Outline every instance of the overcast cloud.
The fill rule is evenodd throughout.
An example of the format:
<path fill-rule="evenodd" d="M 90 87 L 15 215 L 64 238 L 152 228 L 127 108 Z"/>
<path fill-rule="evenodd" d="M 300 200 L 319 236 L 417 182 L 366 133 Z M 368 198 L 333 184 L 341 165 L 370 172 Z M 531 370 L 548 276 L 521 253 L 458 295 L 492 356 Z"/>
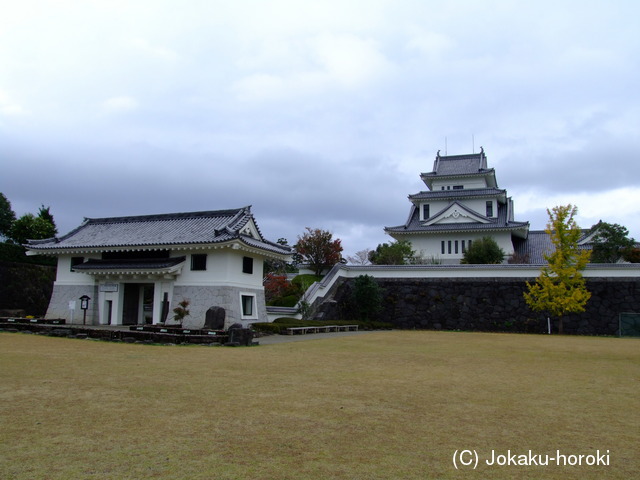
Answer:
<path fill-rule="evenodd" d="M 640 3 L 634 1 L 436 1 L 418 0 L 314 1 L 294 0 L 266 1 L 0 0 L 0 188 L 19 215 L 50 205 L 61 234 L 75 228 L 84 218 L 234 208 L 251 204 L 262 233 L 272 241 L 284 236 L 293 244 L 306 226 L 327 229 L 343 240 L 346 255 L 388 240 L 382 227 L 404 223 L 411 207 L 406 195 L 426 189 L 418 173 L 431 171 L 437 150 L 450 155 L 477 152 L 483 146 L 500 185 L 514 198 L 517 220 L 530 221 L 532 229 L 544 229 L 547 208 L 571 202 L 579 207 L 579 226 L 588 227 L 600 220 L 623 224 L 640 240 L 639 128 L 640 124 L 640 37 L 638 30 Z"/>

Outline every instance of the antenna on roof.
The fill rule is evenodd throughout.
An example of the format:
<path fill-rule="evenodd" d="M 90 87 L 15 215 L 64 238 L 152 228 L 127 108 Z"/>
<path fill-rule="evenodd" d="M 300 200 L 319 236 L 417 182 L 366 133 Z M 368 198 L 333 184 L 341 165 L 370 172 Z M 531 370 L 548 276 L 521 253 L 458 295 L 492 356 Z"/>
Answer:
<path fill-rule="evenodd" d="M 445 156 L 447 156 L 447 138 L 445 135 Z"/>
<path fill-rule="evenodd" d="M 472 134 L 472 153 L 475 153 L 475 145 L 474 134 Z"/>

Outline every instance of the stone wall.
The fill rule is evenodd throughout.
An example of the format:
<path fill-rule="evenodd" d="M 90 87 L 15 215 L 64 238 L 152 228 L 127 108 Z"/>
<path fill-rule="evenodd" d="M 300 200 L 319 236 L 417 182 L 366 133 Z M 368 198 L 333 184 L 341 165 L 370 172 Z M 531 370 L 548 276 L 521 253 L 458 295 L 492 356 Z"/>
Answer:
<path fill-rule="evenodd" d="M 56 284 L 54 286 L 46 313 L 46 318 L 51 319 L 65 319 L 68 324 L 81 324 L 85 321 L 84 316 L 84 312 L 80 307 L 80 303 L 79 298 L 84 295 L 88 295 L 91 299 L 89 303 L 89 308 L 86 313 L 86 325 L 98 325 L 98 287 L 90 285 L 64 285 Z M 69 302 L 75 302 L 76 309 L 72 313 L 69 307 Z"/>
<path fill-rule="evenodd" d="M 197 329 L 203 327 L 207 310 L 211 307 L 221 307 L 225 309 L 225 329 L 235 323 L 240 323 L 246 326 L 251 322 L 268 321 L 263 290 L 222 286 L 176 286 L 173 293 L 172 308 L 184 298 L 190 301 L 189 309 L 190 315 L 183 320 L 183 327 Z M 241 293 L 256 294 L 257 319 L 249 321 L 242 320 L 240 298 Z"/>
<path fill-rule="evenodd" d="M 55 276 L 55 267 L 13 262 L 0 261 L 0 310 L 19 309 L 24 311 L 26 315 L 41 315 L 45 313 L 53 287 Z"/>
<path fill-rule="evenodd" d="M 433 278 L 411 279 L 390 279 L 380 278 L 376 280 L 383 289 L 383 309 L 376 320 L 388 322 L 401 329 L 422 329 L 546 333 L 547 321 L 543 315 L 532 312 L 525 303 L 523 294 L 526 290 L 526 279 L 494 278 L 469 278 L 439 279 Z M 588 278 L 587 287 L 592 294 L 585 313 L 568 315 L 563 318 L 564 333 L 588 335 L 617 335 L 620 313 L 640 313 L 640 278 Z M 353 309 L 349 306 L 354 279 L 343 281 L 335 290 L 332 300 L 323 302 L 317 309 L 317 317 L 328 320 L 353 319 Z M 552 319 L 552 330 L 557 333 L 558 319 Z"/>

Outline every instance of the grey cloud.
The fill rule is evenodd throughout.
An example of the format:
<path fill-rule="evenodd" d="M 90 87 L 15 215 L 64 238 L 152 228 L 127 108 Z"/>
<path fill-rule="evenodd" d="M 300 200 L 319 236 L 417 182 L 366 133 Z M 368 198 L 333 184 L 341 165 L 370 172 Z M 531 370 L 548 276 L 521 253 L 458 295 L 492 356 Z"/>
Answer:
<path fill-rule="evenodd" d="M 274 13 L 260 4 L 218 3 L 189 2 L 179 8 L 153 2 L 132 4 L 71 2 L 55 9 L 47 2 L 27 7 L 16 1 L 0 18 L 6 41 L 0 48 L 0 163 L 0 188 L 20 214 L 50 204 L 62 231 L 75 227 L 86 216 L 109 216 L 236 207 L 252 203 L 262 230 L 272 238 L 286 237 L 291 241 L 308 226 L 330 229 L 345 236 L 345 249 L 352 252 L 387 240 L 381 228 L 404 222 L 410 206 L 406 196 L 425 188 L 417 174 L 430 170 L 437 149 L 456 155 L 484 146 L 501 186 L 514 196 L 517 211 L 521 201 L 541 203 L 539 210 L 524 209 L 535 228 L 545 228 L 544 198 L 557 193 L 607 192 L 618 187 L 639 188 L 636 178 L 640 105 L 635 92 L 640 74 L 638 67 L 637 3 L 603 4 L 541 2 L 513 5 L 502 2 L 431 3 L 409 0 L 392 3 L 373 0 L 360 3 L 325 3 L 311 14 L 294 1 Z M 348 47 L 361 54 L 350 62 L 343 55 Z M 631 211 L 630 221 L 640 216 Z"/>

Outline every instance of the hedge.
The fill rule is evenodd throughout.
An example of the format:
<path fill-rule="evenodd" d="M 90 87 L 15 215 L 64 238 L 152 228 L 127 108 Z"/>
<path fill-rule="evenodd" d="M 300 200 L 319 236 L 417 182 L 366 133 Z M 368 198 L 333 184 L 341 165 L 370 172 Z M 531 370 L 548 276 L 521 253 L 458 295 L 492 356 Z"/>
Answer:
<path fill-rule="evenodd" d="M 359 329 L 368 330 L 391 329 L 393 324 L 385 322 L 347 321 L 342 320 L 338 321 L 324 321 L 312 320 L 306 321 L 289 317 L 282 317 L 270 322 L 262 322 L 250 324 L 254 330 L 267 333 L 280 334 L 285 328 L 322 326 L 331 325 L 358 325 Z"/>

